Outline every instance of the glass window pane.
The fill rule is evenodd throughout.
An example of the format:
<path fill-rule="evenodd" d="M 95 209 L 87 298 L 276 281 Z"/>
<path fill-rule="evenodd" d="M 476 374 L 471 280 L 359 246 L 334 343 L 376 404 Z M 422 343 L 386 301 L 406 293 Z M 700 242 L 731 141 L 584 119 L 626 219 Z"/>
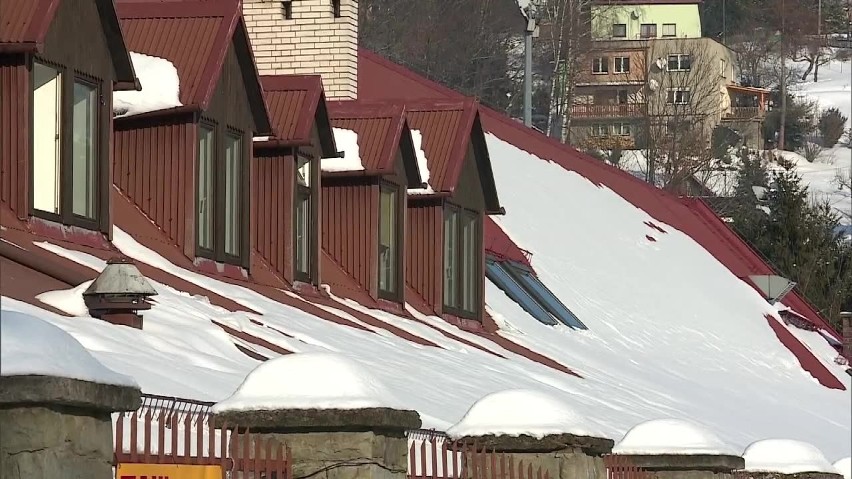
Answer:
<path fill-rule="evenodd" d="M 505 268 L 518 282 L 525 289 L 530 293 L 533 298 L 549 312 L 560 321 L 570 327 L 578 329 L 588 329 L 537 277 L 530 272 L 522 269 L 510 264 L 506 264 Z"/>
<path fill-rule="evenodd" d="M 214 176 L 213 162 L 214 146 L 214 133 L 212 128 L 202 125 L 199 129 L 197 206 L 197 221 L 196 230 L 199 248 L 213 250 L 213 218 L 214 200 L 213 196 Z"/>
<path fill-rule="evenodd" d="M 309 159 L 298 157 L 297 177 L 297 181 L 299 185 L 307 187 L 311 187 L 311 164 Z"/>
<path fill-rule="evenodd" d="M 511 299 L 516 302 L 519 306 L 541 323 L 548 325 L 556 325 L 557 321 L 517 283 L 515 279 L 507 273 L 501 264 L 490 259 L 486 260 L 486 277 L 506 294 Z"/>
<path fill-rule="evenodd" d="M 96 123 L 98 102 L 96 87 L 87 84 L 75 82 L 73 89 L 72 126 L 72 213 L 88 218 L 94 218 L 96 211 L 97 179 L 97 149 L 98 139 Z"/>
<path fill-rule="evenodd" d="M 31 130 L 33 139 L 33 207 L 38 210 L 54 213 L 59 213 L 60 197 L 60 124 L 61 102 L 61 76 L 59 71 L 34 61 L 33 68 L 33 121 Z"/>
<path fill-rule="evenodd" d="M 382 187 L 380 193 L 379 253 L 379 268 L 378 287 L 380 291 L 391 293 L 397 293 L 396 281 L 397 277 L 397 226 L 398 210 L 397 189 Z"/>
<path fill-rule="evenodd" d="M 294 220 L 295 224 L 295 245 L 294 249 L 295 259 L 295 268 L 297 272 L 306 275 L 310 275 L 310 224 L 311 210 L 310 191 L 301 189 L 297 197 L 296 211 Z"/>
<path fill-rule="evenodd" d="M 452 307 L 458 307 L 457 277 L 458 273 L 458 213 L 455 209 L 447 207 L 444 211 L 444 225 L 443 254 L 444 271 L 443 284 L 443 302 L 445 306 Z"/>
<path fill-rule="evenodd" d="M 242 142 L 240 137 L 230 134 L 226 137 L 224 170 L 225 176 L 225 222 L 224 226 L 225 240 L 225 254 L 239 257 L 241 244 L 240 240 L 241 226 L 241 187 Z"/>
<path fill-rule="evenodd" d="M 461 254 L 461 308 L 466 311 L 471 312 L 477 311 L 478 284 L 477 265 L 479 258 L 477 243 L 477 215 L 469 212 L 464 212 L 461 218 L 461 245 L 462 249 Z"/>

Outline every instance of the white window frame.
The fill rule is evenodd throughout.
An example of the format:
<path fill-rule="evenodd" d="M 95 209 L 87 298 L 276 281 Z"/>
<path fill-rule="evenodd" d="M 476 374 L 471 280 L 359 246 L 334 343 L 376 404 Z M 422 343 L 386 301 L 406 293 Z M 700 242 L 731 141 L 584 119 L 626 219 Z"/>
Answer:
<path fill-rule="evenodd" d="M 613 63 L 613 72 L 617 74 L 623 74 L 630 73 L 630 56 L 615 56 Z M 624 69 L 625 63 L 625 59 L 626 61 L 627 69 Z"/>
<path fill-rule="evenodd" d="M 592 63 L 592 74 L 597 75 L 605 75 L 609 74 L 609 57 L 607 56 L 593 58 Z"/>
<path fill-rule="evenodd" d="M 608 136 L 610 133 L 610 128 L 608 124 L 604 123 L 592 123 L 590 127 L 591 131 L 591 136 L 599 138 Z"/>
<path fill-rule="evenodd" d="M 673 88 L 669 88 L 668 91 L 666 100 L 668 104 L 681 105 L 688 105 L 691 100 L 691 90 L 687 87 L 677 87 Z M 681 98 L 678 102 L 678 95 L 683 93 L 687 93 L 687 97 L 685 101 Z M 671 101 L 669 101 L 669 94 L 671 94 Z"/>
<path fill-rule="evenodd" d="M 632 125 L 629 123 L 622 122 L 620 123 L 616 123 L 613 127 L 613 131 L 615 135 L 622 136 L 628 136 L 628 137 L 632 135 Z"/>

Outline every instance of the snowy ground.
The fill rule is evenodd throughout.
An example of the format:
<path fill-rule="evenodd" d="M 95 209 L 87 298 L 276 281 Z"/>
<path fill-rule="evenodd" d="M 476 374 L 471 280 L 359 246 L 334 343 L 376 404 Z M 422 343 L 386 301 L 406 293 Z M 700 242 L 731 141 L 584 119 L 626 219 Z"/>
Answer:
<path fill-rule="evenodd" d="M 446 430 L 464 416 L 470 406 L 485 395 L 507 389 L 536 389 L 564 401 L 578 416 L 578 427 L 617 440 L 632 426 L 649 419 L 680 418 L 698 422 L 739 451 L 759 438 L 784 437 L 814 443 L 833 461 L 846 456 L 852 446 L 849 396 L 852 380 L 833 360 L 837 354 L 819 334 L 802 331 L 806 345 L 847 388 L 846 392 L 821 387 L 778 340 L 765 319 L 778 320 L 777 311 L 688 236 L 655 220 L 610 190 L 489 135 L 487 139 L 501 198 L 510 214 L 497 220 L 533 257 L 532 262 L 543 280 L 589 328 L 588 332 L 539 324 L 491 283 L 486 286 L 486 301 L 504 336 L 579 372 L 580 379 L 513 354 L 489 340 L 460 330 L 433 316 L 421 320 L 499 354 L 502 358 L 456 341 L 421 323 L 345 303 L 440 346 L 422 346 L 361 322 L 367 332 L 327 321 L 275 301 L 253 291 L 179 268 L 116 228 L 113 242 L 124 254 L 240 303 L 260 314 L 233 313 L 165 285 L 152 282 L 159 294 L 142 331 L 108 324 L 86 317 L 67 318 L 3 297 L 2 309 L 41 317 L 67 331 L 108 368 L 134 378 L 145 392 L 218 402 L 230 396 L 258 364 L 234 347 L 235 339 L 211 323 L 212 319 L 295 352 L 339 353 L 365 369 L 407 407 L 420 411 L 425 427 Z M 106 265 L 100 259 L 45 243 L 40 246 L 98 271 Z M 81 288 L 47 296 L 55 306 L 77 312 Z M 271 358 L 278 355 L 262 347 L 245 345 Z M 340 310 L 324 308 L 353 322 L 359 320 Z M 657 223 L 666 233 L 648 227 L 648 220 Z"/>

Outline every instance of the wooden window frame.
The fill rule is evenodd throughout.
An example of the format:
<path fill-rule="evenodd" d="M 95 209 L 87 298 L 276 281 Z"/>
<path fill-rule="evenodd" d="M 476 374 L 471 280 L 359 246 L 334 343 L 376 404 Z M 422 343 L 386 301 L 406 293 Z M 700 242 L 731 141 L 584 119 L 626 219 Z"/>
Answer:
<path fill-rule="evenodd" d="M 109 152 L 104 146 L 103 131 L 111 131 L 105 121 L 103 80 L 38 56 L 29 56 L 27 63 L 29 78 L 28 138 L 29 144 L 28 162 L 29 172 L 29 187 L 28 208 L 30 216 L 66 225 L 104 233 L 108 232 L 109 220 L 108 216 L 110 183 L 109 176 Z M 59 73 L 60 103 L 59 115 L 60 133 L 59 158 L 59 213 L 55 213 L 39 210 L 34 207 L 35 178 L 34 173 L 34 125 L 35 117 L 34 104 L 35 84 L 34 63 L 39 63 L 54 70 Z M 75 82 L 94 87 L 96 92 L 95 147 L 95 182 L 93 186 L 95 199 L 95 210 L 92 219 L 73 213 L 73 127 L 72 114 L 74 87 Z"/>
<path fill-rule="evenodd" d="M 379 229 L 377 233 L 377 241 L 376 245 L 377 251 L 377 294 L 379 298 L 400 303 L 403 301 L 403 293 L 405 285 L 404 268 L 404 263 L 405 259 L 404 254 L 405 212 L 407 201 L 406 188 L 386 180 L 379 181 L 379 199 L 378 203 L 379 211 Z M 396 244 L 396 260 L 395 265 L 396 287 L 396 291 L 383 290 L 380 286 L 379 277 L 381 270 L 380 254 L 381 240 L 381 226 L 382 218 L 381 197 L 382 191 L 395 191 L 397 202 L 396 220 L 395 224 L 396 228 L 395 236 Z"/>
<path fill-rule="evenodd" d="M 312 284 L 315 279 L 317 269 L 315 253 L 319 247 L 317 243 L 317 236 L 315 232 L 315 222 L 318 205 L 317 194 L 319 190 L 317 183 L 318 173 L 315 169 L 319 166 L 317 161 L 310 155 L 297 148 L 294 152 L 292 223 L 292 239 L 293 243 L 292 252 L 293 277 L 295 281 Z M 307 271 L 300 271 L 298 264 L 298 230 L 297 226 L 298 218 L 297 211 L 304 197 L 308 199 L 307 238 L 307 247 L 305 253 L 308 260 Z M 300 156 L 310 164 L 309 178 L 309 186 L 304 186 L 298 183 L 298 164 Z"/>
<path fill-rule="evenodd" d="M 198 180 L 197 176 L 199 156 L 197 151 L 194 159 L 196 175 L 193 180 L 196 188 L 195 201 L 194 199 L 196 224 L 194 244 L 196 256 L 217 262 L 231 264 L 248 269 L 250 260 L 249 239 L 249 179 L 250 146 L 252 139 L 245 131 L 228 125 L 224 125 L 208 117 L 201 117 L 196 124 L 196 141 L 203 125 L 213 130 L 213 176 L 212 250 L 199 246 L 197 223 L 199 205 L 197 192 Z M 239 208 L 240 213 L 238 223 L 239 233 L 239 257 L 225 252 L 225 230 L 224 226 L 225 216 L 225 140 L 228 135 L 240 138 L 241 146 Z"/>
<path fill-rule="evenodd" d="M 480 285 L 483 274 L 483 266 L 482 249 L 478 248 L 478 256 L 473 260 L 474 267 L 473 276 L 478 280 L 473 292 L 474 311 L 467 311 L 458 306 L 446 304 L 446 295 L 442 293 L 442 300 L 443 312 L 464 318 L 479 320 L 482 307 L 482 289 Z M 442 229 L 445 224 L 444 216 L 447 209 L 453 210 L 460 215 L 468 215 L 474 218 L 475 229 L 474 234 L 474 241 L 476 245 L 482 245 L 483 225 L 483 217 L 481 212 L 460 206 L 447 201 L 443 204 Z M 462 303 L 462 276 L 461 272 L 463 259 L 462 236 L 462 227 L 457 228 L 455 241 L 457 245 L 456 252 L 457 258 L 456 285 L 458 305 Z M 443 244 L 444 234 L 442 234 L 442 256 L 447 247 Z M 443 281 L 444 267 L 442 262 L 442 291 L 443 289 Z"/>
<path fill-rule="evenodd" d="M 673 23 L 665 23 L 663 24 L 662 25 L 662 38 L 673 38 L 677 37 L 677 24 Z M 668 35 L 665 33 L 666 27 L 672 27 L 674 32 L 674 33 Z"/>

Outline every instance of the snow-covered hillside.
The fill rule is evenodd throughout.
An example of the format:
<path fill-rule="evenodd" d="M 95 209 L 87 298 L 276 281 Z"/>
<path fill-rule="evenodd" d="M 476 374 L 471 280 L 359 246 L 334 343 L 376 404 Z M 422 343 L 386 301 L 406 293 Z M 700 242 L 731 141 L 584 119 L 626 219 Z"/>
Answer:
<path fill-rule="evenodd" d="M 814 443 L 832 460 L 847 456 L 851 446 L 850 378 L 833 360 L 837 354 L 817 332 L 794 331 L 845 387 L 846 391 L 822 387 L 781 343 L 767 322 L 779 322 L 777 311 L 688 236 L 652 218 L 610 190 L 489 135 L 487 141 L 501 198 L 509 213 L 498 220 L 514 240 L 533 253 L 532 262 L 540 277 L 590 329 L 584 331 L 541 325 L 489 282 L 485 299 L 504 336 L 577 372 L 582 379 L 519 356 L 485 337 L 463 331 L 437 318 L 415 314 L 422 322 L 367 309 L 347 299 L 340 302 L 437 345 L 433 347 L 406 340 L 335 308 L 322 308 L 364 328 L 359 329 L 325 320 L 281 303 L 252 290 L 180 268 L 115 228 L 114 245 L 127 255 L 240 304 L 256 313 L 232 312 L 153 280 L 159 295 L 153 308 L 145 314 L 145 330 L 115 326 L 87 317 L 64 317 L 4 296 L 1 309 L 43 318 L 70 333 L 109 369 L 133 377 L 144 392 L 213 401 L 227 399 L 258 363 L 235 348 L 237 339 L 211 323 L 211 319 L 293 352 L 338 353 L 372 373 L 403 405 L 421 412 L 425 426 L 445 430 L 460 419 L 472 404 L 489 393 L 516 388 L 539 390 L 565 402 L 581 419 L 582 428 L 616 440 L 641 421 L 662 418 L 684 418 L 701 424 L 739 450 L 760 438 L 783 437 Z M 42 242 L 40 246 L 100 272 L 106 263 L 95 257 Z M 49 295 L 53 307 L 78 312 L 81 288 Z M 261 346 L 245 344 L 268 358 L 278 354 Z"/>

